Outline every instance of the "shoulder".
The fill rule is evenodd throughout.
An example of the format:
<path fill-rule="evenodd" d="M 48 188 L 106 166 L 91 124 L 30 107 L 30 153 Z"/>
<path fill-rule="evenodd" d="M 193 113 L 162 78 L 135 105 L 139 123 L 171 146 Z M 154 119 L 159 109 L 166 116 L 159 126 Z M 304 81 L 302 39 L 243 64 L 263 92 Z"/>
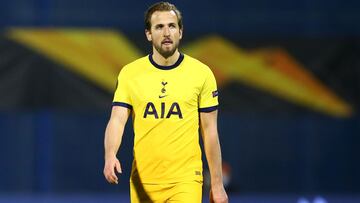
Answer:
<path fill-rule="evenodd" d="M 186 62 L 197 67 L 197 68 L 204 69 L 209 69 L 209 67 L 205 64 L 199 60 L 188 55 L 184 54 L 184 58 Z"/>
<path fill-rule="evenodd" d="M 124 75 L 125 74 L 134 74 L 138 73 L 139 69 L 143 68 L 148 62 L 149 64 L 148 56 L 144 56 L 130 63 L 129 63 L 122 67 L 121 71 L 120 69 L 120 74 Z"/>
<path fill-rule="evenodd" d="M 188 55 L 184 54 L 184 58 L 187 64 L 191 67 L 192 71 L 195 71 L 204 74 L 212 74 L 212 70 L 210 69 L 208 65 L 205 64 L 199 60 Z"/>

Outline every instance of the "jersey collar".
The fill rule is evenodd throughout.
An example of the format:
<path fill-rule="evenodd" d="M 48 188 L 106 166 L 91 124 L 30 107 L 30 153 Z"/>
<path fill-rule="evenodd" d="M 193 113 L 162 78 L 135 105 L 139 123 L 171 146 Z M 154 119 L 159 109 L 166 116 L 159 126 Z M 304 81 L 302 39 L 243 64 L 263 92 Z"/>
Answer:
<path fill-rule="evenodd" d="M 180 65 L 180 63 L 183 61 L 184 57 L 184 56 L 181 52 L 178 59 L 173 65 L 167 66 L 163 66 L 158 64 L 154 61 L 152 55 L 154 54 L 149 54 L 149 60 L 153 66 L 154 66 L 159 69 L 164 70 L 170 70 L 175 68 Z"/>

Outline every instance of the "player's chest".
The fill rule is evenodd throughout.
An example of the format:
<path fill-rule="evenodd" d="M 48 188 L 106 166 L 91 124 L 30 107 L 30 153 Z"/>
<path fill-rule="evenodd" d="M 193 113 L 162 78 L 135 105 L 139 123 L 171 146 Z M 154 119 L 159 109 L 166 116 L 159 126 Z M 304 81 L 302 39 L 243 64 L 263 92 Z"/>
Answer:
<path fill-rule="evenodd" d="M 195 77 L 191 75 L 181 74 L 177 75 L 173 74 L 147 74 L 149 75 L 144 75 L 134 78 L 131 85 L 133 90 L 132 99 L 136 102 L 142 103 L 153 102 L 176 102 L 192 104 L 197 104 L 199 95 L 202 87 L 202 82 Z"/>

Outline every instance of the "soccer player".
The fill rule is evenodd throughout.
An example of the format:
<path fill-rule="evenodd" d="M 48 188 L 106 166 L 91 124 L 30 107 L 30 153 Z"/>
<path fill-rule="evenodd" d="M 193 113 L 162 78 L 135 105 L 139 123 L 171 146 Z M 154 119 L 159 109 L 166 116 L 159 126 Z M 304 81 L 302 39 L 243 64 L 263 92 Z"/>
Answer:
<path fill-rule="evenodd" d="M 118 76 L 118 84 L 114 96 L 111 116 L 106 129 L 104 142 L 105 148 L 105 158 L 104 175 L 109 183 L 118 183 L 116 172 L 121 173 L 121 165 L 116 155 L 121 143 L 125 124 L 129 116 L 132 115 L 134 131 L 133 162 L 130 183 L 130 196 L 131 202 L 169 202 L 200 203 L 202 198 L 202 164 L 198 130 L 200 126 L 206 156 L 211 176 L 211 183 L 210 198 L 211 202 L 222 203 L 229 201 L 222 182 L 221 153 L 217 129 L 218 92 L 214 75 L 208 67 L 194 58 L 179 52 L 178 47 L 183 34 L 183 25 L 180 11 L 173 5 L 167 2 L 159 2 L 149 7 L 145 14 L 145 33 L 148 41 L 152 43 L 152 53 L 123 67 Z"/>

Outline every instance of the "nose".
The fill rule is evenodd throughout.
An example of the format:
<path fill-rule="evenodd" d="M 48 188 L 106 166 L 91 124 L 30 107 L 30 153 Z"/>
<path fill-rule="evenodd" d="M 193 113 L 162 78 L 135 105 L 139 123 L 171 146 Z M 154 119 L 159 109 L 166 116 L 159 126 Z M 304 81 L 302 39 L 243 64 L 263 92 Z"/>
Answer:
<path fill-rule="evenodd" d="M 169 36 L 170 34 L 170 32 L 169 27 L 165 26 L 164 29 L 164 33 L 163 31 L 164 36 Z"/>

